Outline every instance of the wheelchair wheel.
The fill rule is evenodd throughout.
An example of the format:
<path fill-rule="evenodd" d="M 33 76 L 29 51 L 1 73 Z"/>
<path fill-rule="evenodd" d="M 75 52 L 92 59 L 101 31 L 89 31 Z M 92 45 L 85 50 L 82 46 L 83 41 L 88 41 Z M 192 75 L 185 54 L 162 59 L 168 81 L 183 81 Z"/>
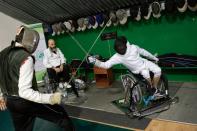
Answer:
<path fill-rule="evenodd" d="M 142 98 L 144 90 L 140 89 L 144 87 L 145 89 L 145 84 L 142 83 L 144 82 L 138 82 L 140 81 L 131 74 L 127 74 L 122 76 L 121 77 L 122 81 L 124 89 L 125 89 L 125 99 L 124 103 L 129 105 L 131 102 L 131 98 L 134 104 L 135 102 L 135 105 L 141 104 L 141 103 L 143 99 L 143 96 Z M 133 85 L 136 84 L 136 86 Z"/>
<path fill-rule="evenodd" d="M 129 89 L 127 88 L 131 88 L 136 81 L 137 81 L 135 77 L 134 76 L 130 74 L 125 74 L 127 75 L 122 75 L 121 78 L 124 89 L 125 92 Z"/>
<path fill-rule="evenodd" d="M 122 75 L 121 78 L 125 93 L 124 104 L 129 104 L 130 103 L 129 99 L 130 101 L 130 88 L 132 88 L 134 84 L 134 82 L 135 84 L 137 80 L 136 79 L 133 75 L 129 74 L 125 74 L 127 75 Z"/>
<path fill-rule="evenodd" d="M 130 94 L 132 94 L 129 100 L 130 100 L 130 109 L 133 111 L 139 111 L 144 108 L 144 97 L 148 96 L 148 93 L 147 88 L 149 88 L 149 83 L 144 79 L 138 79 L 137 84 L 131 89 Z"/>
<path fill-rule="evenodd" d="M 143 99 L 144 90 L 142 89 L 146 86 L 142 83 L 138 83 L 135 87 L 134 86 L 130 93 L 131 94 L 133 95 L 129 97 L 131 98 L 129 99 L 133 98 L 132 99 L 135 104 L 136 105 L 141 104 Z"/>

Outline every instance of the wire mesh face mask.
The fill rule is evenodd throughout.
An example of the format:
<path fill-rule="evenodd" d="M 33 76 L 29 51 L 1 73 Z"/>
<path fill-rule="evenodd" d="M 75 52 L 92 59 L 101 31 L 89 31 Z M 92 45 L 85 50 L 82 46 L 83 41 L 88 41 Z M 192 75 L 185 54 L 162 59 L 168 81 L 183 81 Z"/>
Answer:
<path fill-rule="evenodd" d="M 39 36 L 38 32 L 29 28 L 25 27 L 26 26 L 21 26 L 20 29 L 19 33 L 16 35 L 16 39 L 19 39 L 20 38 L 19 42 L 18 40 L 17 42 L 21 43 L 28 52 L 32 54 L 36 49 L 38 45 L 40 37 Z"/>

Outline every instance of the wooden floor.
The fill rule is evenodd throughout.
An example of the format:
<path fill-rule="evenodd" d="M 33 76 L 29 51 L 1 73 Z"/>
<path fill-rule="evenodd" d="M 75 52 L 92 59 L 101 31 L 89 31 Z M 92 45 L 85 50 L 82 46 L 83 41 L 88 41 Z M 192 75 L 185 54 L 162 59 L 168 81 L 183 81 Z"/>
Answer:
<path fill-rule="evenodd" d="M 148 126 L 145 130 L 146 131 L 197 131 L 197 125 L 187 124 L 183 123 L 179 123 L 170 121 L 158 120 L 154 119 L 156 120 L 152 120 Z"/>

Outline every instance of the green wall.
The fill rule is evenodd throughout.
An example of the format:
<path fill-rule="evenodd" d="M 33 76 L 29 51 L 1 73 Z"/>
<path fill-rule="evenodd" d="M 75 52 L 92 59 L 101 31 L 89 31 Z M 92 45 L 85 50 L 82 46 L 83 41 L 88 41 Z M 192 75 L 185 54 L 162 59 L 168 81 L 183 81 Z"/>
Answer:
<path fill-rule="evenodd" d="M 131 43 L 134 43 L 147 50 L 154 54 L 157 53 L 158 55 L 166 53 L 170 53 L 172 52 L 197 56 L 197 13 L 189 12 L 181 14 L 179 13 L 173 16 L 164 15 L 158 19 L 152 18 L 147 21 L 143 20 L 139 22 L 128 19 L 127 25 L 121 26 L 121 25 L 114 27 L 115 26 L 107 27 L 103 32 L 110 32 L 117 31 L 117 35 L 125 35 Z M 47 39 L 52 38 L 56 41 L 58 47 L 62 50 L 66 57 L 69 63 L 74 58 L 84 59 L 85 54 L 79 47 L 73 39 L 67 34 L 63 34 L 61 35 L 53 37 L 49 35 L 46 37 Z M 100 28 L 95 30 L 93 29 L 82 32 L 78 32 L 72 33 L 73 37 L 78 40 L 85 50 L 88 51 L 98 36 L 102 28 Z M 114 52 L 113 48 L 113 44 L 114 40 L 103 41 L 99 38 L 90 53 L 94 54 L 98 54 L 108 59 Z M 117 66 L 114 68 L 124 68 L 121 66 Z"/>

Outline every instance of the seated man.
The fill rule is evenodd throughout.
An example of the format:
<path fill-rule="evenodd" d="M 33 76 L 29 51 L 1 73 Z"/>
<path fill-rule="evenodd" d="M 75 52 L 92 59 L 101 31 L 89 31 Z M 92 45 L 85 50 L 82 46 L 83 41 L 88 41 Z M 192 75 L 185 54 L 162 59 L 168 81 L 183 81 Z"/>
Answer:
<path fill-rule="evenodd" d="M 48 48 L 44 51 L 44 55 L 43 62 L 44 65 L 47 69 L 48 75 L 51 83 L 52 82 L 60 83 L 60 86 L 64 86 L 62 84 L 62 82 L 69 82 L 70 78 L 69 71 L 69 67 L 65 64 L 66 62 L 63 54 L 60 49 L 56 47 L 55 41 L 53 39 L 49 39 L 48 42 Z M 77 91 L 73 82 L 71 80 L 71 86 L 74 92 L 77 96 L 79 96 Z"/>
<path fill-rule="evenodd" d="M 114 48 L 117 53 L 112 56 L 108 61 L 104 62 L 102 62 L 91 56 L 87 58 L 90 63 L 94 63 L 97 66 L 102 68 L 106 68 L 106 69 L 110 68 L 114 65 L 118 64 L 122 64 L 129 69 L 132 73 L 136 74 L 140 74 L 149 82 L 151 86 L 150 95 L 156 94 L 157 92 L 157 85 L 160 79 L 161 71 L 160 67 L 154 63 L 145 59 L 139 56 L 141 55 L 151 59 L 155 61 L 158 61 L 158 58 L 157 58 L 147 51 L 141 48 L 136 45 L 132 44 L 130 44 L 124 36 L 119 36 L 121 37 L 117 37 L 115 41 Z M 153 82 L 152 81 L 150 77 L 150 71 L 154 73 Z"/>

